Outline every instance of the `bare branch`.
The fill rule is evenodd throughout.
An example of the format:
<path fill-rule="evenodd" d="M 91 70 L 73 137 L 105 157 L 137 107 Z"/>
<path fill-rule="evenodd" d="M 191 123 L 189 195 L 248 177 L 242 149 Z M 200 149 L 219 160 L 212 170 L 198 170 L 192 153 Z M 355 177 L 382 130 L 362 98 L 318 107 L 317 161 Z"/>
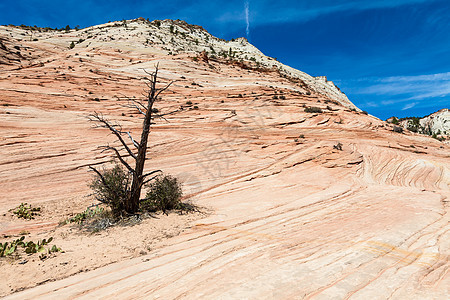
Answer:
<path fill-rule="evenodd" d="M 105 179 L 101 173 L 95 168 L 90 165 L 89 164 L 89 168 L 95 172 L 100 178 L 102 182 L 105 185 L 103 186 L 107 186 L 106 180 Z"/>
<path fill-rule="evenodd" d="M 156 178 L 158 175 L 157 175 L 155 176 L 154 176 L 142 182 L 141 186 L 142 186 Z"/>
<path fill-rule="evenodd" d="M 180 109 L 178 109 L 167 113 L 161 114 L 154 114 L 154 116 L 158 117 L 162 117 L 164 116 L 173 114 L 178 112 L 182 110 Z"/>
<path fill-rule="evenodd" d="M 110 188 L 105 179 L 103 175 L 95 168 L 91 166 L 88 167 L 95 172 L 100 178 L 102 182 L 103 186 L 109 189 Z M 103 202 L 102 199 L 96 197 L 99 201 L 104 203 L 107 204 L 104 200 Z"/>
<path fill-rule="evenodd" d="M 169 122 L 164 116 L 173 114 L 177 112 L 181 111 L 181 109 L 177 109 L 177 110 L 169 112 L 170 113 L 158 114 L 153 114 L 152 118 L 160 118 L 166 121 L 167 122 Z"/>
<path fill-rule="evenodd" d="M 141 114 L 145 116 L 147 114 L 141 110 L 137 105 L 134 105 L 134 109 L 135 107 Z"/>
<path fill-rule="evenodd" d="M 120 153 L 116 148 L 109 146 L 104 146 L 100 147 L 105 149 L 102 151 L 109 150 L 113 150 L 116 154 L 116 155 L 119 160 L 131 173 L 135 173 L 135 171 L 123 158 Z"/>
<path fill-rule="evenodd" d="M 143 178 L 144 178 L 150 175 L 160 172 L 162 172 L 162 170 L 155 170 L 153 171 L 141 176 Z"/>
<path fill-rule="evenodd" d="M 89 116 L 91 121 L 94 121 L 99 122 L 103 124 L 103 127 L 108 128 L 119 140 L 129 154 L 129 155 L 135 159 L 137 159 L 136 155 L 134 154 L 123 139 L 121 135 L 123 132 L 114 128 L 118 125 L 114 125 L 110 124 L 108 120 L 107 120 L 96 112 L 95 112 Z"/>
<path fill-rule="evenodd" d="M 140 106 L 140 108 L 146 111 L 147 109 L 147 108 L 144 104 L 137 100 L 133 99 L 128 98 L 130 99 L 127 100 L 131 101 L 139 106 Z"/>
<path fill-rule="evenodd" d="M 155 99 L 163 92 L 169 88 L 175 81 L 171 81 L 170 83 L 166 85 L 167 86 L 159 90 L 160 91 L 156 94 Z"/>
<path fill-rule="evenodd" d="M 138 149 L 139 149 L 139 144 L 135 141 L 131 135 L 131 134 L 130 132 L 126 132 L 128 135 L 134 146 Z"/>

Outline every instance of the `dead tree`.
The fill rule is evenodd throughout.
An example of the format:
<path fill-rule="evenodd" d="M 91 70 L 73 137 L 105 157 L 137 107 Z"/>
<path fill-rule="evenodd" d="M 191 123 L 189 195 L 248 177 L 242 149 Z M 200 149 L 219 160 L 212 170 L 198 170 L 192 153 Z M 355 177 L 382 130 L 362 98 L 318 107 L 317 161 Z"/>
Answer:
<path fill-rule="evenodd" d="M 173 81 L 162 88 L 157 88 L 158 65 L 156 67 L 155 72 L 151 73 L 144 71 L 149 76 L 146 81 L 145 98 L 145 102 L 129 98 L 127 107 L 137 109 L 144 117 L 140 141 L 134 139 L 129 131 L 123 131 L 120 124 L 114 124 L 96 112 L 90 115 L 89 119 L 97 123 L 99 127 L 107 128 L 119 141 L 123 149 L 110 146 L 102 146 L 103 151 L 112 151 L 114 155 L 118 160 L 127 170 L 131 174 L 132 180 L 131 186 L 127 194 L 126 199 L 123 199 L 123 208 L 127 214 L 134 214 L 139 210 L 140 198 L 141 192 L 143 185 L 154 179 L 161 170 L 156 170 L 143 174 L 146 157 L 149 134 L 153 119 L 157 117 L 164 118 L 165 115 L 171 114 L 177 112 L 178 110 L 163 114 L 158 114 L 153 108 L 154 103 L 162 93 L 170 87 Z M 88 167 L 97 174 L 104 185 L 107 185 L 106 181 L 102 174 L 94 166 Z M 126 155 L 134 160 L 134 167 L 127 162 Z M 124 136 L 128 136 L 130 145 L 125 141 Z M 127 154 L 123 154 L 124 150 Z"/>

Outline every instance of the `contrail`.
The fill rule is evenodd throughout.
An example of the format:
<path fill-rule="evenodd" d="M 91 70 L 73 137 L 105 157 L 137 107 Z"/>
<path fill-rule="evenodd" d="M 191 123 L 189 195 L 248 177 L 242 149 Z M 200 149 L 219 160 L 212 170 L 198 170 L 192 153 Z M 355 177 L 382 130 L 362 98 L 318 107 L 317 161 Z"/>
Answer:
<path fill-rule="evenodd" d="M 245 2 L 245 9 L 246 25 L 246 30 L 247 40 L 249 40 L 250 32 L 249 14 L 249 1 L 247 0 Z"/>

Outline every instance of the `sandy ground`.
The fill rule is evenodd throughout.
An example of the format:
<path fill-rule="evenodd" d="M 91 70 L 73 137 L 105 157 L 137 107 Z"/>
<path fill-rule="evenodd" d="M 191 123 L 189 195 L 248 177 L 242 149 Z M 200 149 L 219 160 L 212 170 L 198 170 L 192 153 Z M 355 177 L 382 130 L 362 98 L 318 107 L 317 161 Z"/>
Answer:
<path fill-rule="evenodd" d="M 0 294 L 10 299 L 59 298 L 266 299 L 331 299 L 447 299 L 449 292 L 449 217 L 450 149 L 448 145 L 427 137 L 408 132 L 396 134 L 390 125 L 374 117 L 350 110 L 316 93 L 308 94 L 304 87 L 273 72 L 249 71 L 229 64 L 196 62 L 186 55 L 171 56 L 87 48 L 75 51 L 37 43 L 24 43 L 42 60 L 52 57 L 49 63 L 25 68 L 2 66 L 6 72 L 0 72 L 0 137 L 0 226 L 0 243 L 18 237 L 22 231 L 28 231 L 27 240 L 54 237 L 53 243 L 65 250 L 42 261 L 35 255 L 11 259 L 0 258 L 2 280 Z M 158 215 L 134 226 L 116 227 L 92 235 L 70 225 L 57 227 L 59 221 L 82 211 L 92 203 L 87 185 L 92 175 L 86 166 L 108 161 L 110 156 L 97 150 L 97 146 L 115 141 L 105 130 L 92 128 L 85 116 L 94 111 L 102 112 L 111 119 L 119 121 L 137 136 L 140 123 L 139 115 L 122 106 L 127 100 L 117 100 L 116 96 L 139 97 L 143 88 L 141 67 L 150 68 L 160 62 L 162 81 L 178 80 L 157 105 L 161 112 L 183 107 L 183 111 L 158 122 L 152 129 L 147 168 L 163 170 L 181 179 L 188 199 L 202 208 L 202 213 Z M 20 221 L 8 211 L 23 202 L 42 207 L 42 214 L 31 221 Z M 320 106 L 324 113 L 314 114 L 304 112 L 304 106 Z M 342 151 L 333 147 L 342 143 Z"/>

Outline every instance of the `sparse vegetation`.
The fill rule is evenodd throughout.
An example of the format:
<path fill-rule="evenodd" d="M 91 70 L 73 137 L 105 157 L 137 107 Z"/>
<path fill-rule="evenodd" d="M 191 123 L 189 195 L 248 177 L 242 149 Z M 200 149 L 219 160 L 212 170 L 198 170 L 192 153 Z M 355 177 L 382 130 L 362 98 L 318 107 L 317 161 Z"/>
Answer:
<path fill-rule="evenodd" d="M 407 125 L 407 129 L 411 131 L 416 133 L 419 132 L 423 132 L 423 128 L 420 124 L 420 118 L 416 117 L 411 117 L 408 121 Z"/>
<path fill-rule="evenodd" d="M 333 148 L 334 149 L 341 151 L 343 150 L 342 145 L 343 147 L 343 144 L 339 142 L 337 143 L 339 144 L 334 145 Z"/>
<path fill-rule="evenodd" d="M 403 128 L 399 126 L 394 126 L 393 129 L 394 132 L 399 133 L 403 133 Z"/>
<path fill-rule="evenodd" d="M 317 107 L 306 107 L 304 110 L 305 112 L 310 113 L 321 113 L 323 112 L 321 108 Z"/>
<path fill-rule="evenodd" d="M 161 211 L 166 214 L 168 210 L 179 209 L 183 209 L 183 205 L 181 201 L 182 192 L 181 185 L 176 178 L 169 175 L 160 175 L 155 178 L 155 180 L 148 185 L 149 190 L 146 195 L 145 199 L 141 203 L 141 209 L 144 211 L 154 212 L 157 211 Z"/>
<path fill-rule="evenodd" d="M 19 256 L 17 252 L 20 248 L 19 247 L 23 248 L 23 252 L 30 255 L 36 253 L 41 253 L 39 258 L 42 260 L 46 258 L 49 254 L 57 252 L 63 252 L 62 249 L 54 245 L 50 248 L 43 247 L 49 245 L 53 238 L 45 239 L 35 242 L 31 241 L 25 242 L 25 236 L 23 236 L 18 239 L 8 242 L 0 243 L 0 257 L 12 256 L 15 252 Z"/>
<path fill-rule="evenodd" d="M 125 200 L 130 192 L 131 187 L 130 186 L 131 181 L 130 174 L 123 169 L 122 166 L 116 163 L 113 168 L 100 171 L 90 184 L 90 187 L 93 191 L 94 198 L 112 209 L 111 210 L 114 216 L 120 216 L 125 210 Z M 78 218 L 81 219 L 82 215 Z"/>
<path fill-rule="evenodd" d="M 28 203 L 22 203 L 12 212 L 19 218 L 20 218 L 28 220 L 34 219 L 34 218 L 37 214 L 38 216 L 41 209 L 40 207 L 31 207 L 33 206 L 26 204 Z"/>
<path fill-rule="evenodd" d="M 442 136 L 438 136 L 438 134 L 434 133 L 432 134 L 432 138 L 436 139 L 442 142 L 443 141 L 445 141 L 445 138 Z"/>
<path fill-rule="evenodd" d="M 101 214 L 105 212 L 105 209 L 101 207 L 97 206 L 96 205 L 95 209 L 88 208 L 84 211 L 75 215 L 76 216 L 67 219 L 60 223 L 60 225 L 68 224 L 73 223 L 80 224 L 84 222 L 86 220 L 92 218 Z"/>

